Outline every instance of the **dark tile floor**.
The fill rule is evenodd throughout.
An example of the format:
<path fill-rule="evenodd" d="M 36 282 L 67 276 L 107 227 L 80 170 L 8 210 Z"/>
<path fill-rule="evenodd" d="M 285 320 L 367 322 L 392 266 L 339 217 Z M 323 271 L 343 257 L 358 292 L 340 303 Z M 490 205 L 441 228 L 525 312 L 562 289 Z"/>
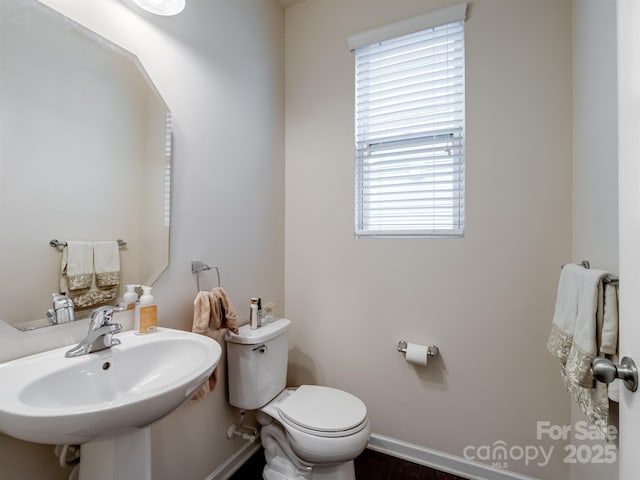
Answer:
<path fill-rule="evenodd" d="M 357 480 L 465 480 L 459 477 L 416 464 L 367 449 L 354 461 Z M 264 463 L 264 452 L 260 450 L 250 458 L 229 480 L 261 480 Z"/>

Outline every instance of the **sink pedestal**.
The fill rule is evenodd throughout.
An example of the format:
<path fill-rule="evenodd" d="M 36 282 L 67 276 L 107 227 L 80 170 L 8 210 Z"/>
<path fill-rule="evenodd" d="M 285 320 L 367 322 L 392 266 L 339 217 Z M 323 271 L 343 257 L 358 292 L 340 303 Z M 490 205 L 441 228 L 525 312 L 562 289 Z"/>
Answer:
<path fill-rule="evenodd" d="M 151 465 L 150 428 L 132 429 L 114 438 L 104 439 L 99 439 L 82 444 L 81 449 L 79 476 L 80 480 L 121 480 L 125 479 L 146 480 L 151 480 Z"/>

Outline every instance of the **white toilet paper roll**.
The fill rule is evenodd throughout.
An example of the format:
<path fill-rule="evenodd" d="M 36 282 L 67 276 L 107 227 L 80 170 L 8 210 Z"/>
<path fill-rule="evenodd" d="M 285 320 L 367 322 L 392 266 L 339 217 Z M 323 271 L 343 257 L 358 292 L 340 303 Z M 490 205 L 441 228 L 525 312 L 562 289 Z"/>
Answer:
<path fill-rule="evenodd" d="M 412 364 L 422 366 L 426 366 L 428 359 L 428 346 L 418 344 L 408 343 L 406 350 L 406 361 Z"/>

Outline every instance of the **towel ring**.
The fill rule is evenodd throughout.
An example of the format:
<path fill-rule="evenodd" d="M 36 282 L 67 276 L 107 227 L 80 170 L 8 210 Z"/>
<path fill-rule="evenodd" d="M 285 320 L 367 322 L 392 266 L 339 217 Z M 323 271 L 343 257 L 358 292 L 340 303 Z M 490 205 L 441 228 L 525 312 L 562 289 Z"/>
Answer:
<path fill-rule="evenodd" d="M 200 261 L 192 261 L 191 266 L 192 274 L 196 274 L 197 290 L 200 293 L 199 277 L 200 279 L 200 272 L 215 269 L 217 277 L 217 287 L 221 286 L 220 272 L 218 267 L 210 265 Z"/>

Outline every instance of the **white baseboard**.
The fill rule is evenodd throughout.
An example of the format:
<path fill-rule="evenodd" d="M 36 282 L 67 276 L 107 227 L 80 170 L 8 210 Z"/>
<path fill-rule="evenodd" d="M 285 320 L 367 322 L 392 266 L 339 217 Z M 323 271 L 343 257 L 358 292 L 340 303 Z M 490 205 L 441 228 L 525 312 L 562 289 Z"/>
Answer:
<path fill-rule="evenodd" d="M 226 480 L 230 477 L 252 456 L 261 448 L 261 444 L 259 440 L 255 440 L 254 442 L 250 442 L 245 445 L 230 457 L 204 480 Z"/>
<path fill-rule="evenodd" d="M 461 457 L 406 442 L 390 437 L 373 433 L 366 448 L 388 455 L 442 471 L 451 474 L 463 477 L 470 480 L 538 480 L 534 478 L 506 470 L 493 468 L 487 465 L 471 461 Z M 257 440 L 246 444 L 208 476 L 205 480 L 226 480 L 230 477 L 250 458 L 261 448 L 261 443 Z"/>
<path fill-rule="evenodd" d="M 406 442 L 390 437 L 377 434 L 372 434 L 367 448 L 385 454 L 445 472 L 472 480 L 538 480 L 532 477 L 504 470 L 498 469 L 460 457 Z"/>

